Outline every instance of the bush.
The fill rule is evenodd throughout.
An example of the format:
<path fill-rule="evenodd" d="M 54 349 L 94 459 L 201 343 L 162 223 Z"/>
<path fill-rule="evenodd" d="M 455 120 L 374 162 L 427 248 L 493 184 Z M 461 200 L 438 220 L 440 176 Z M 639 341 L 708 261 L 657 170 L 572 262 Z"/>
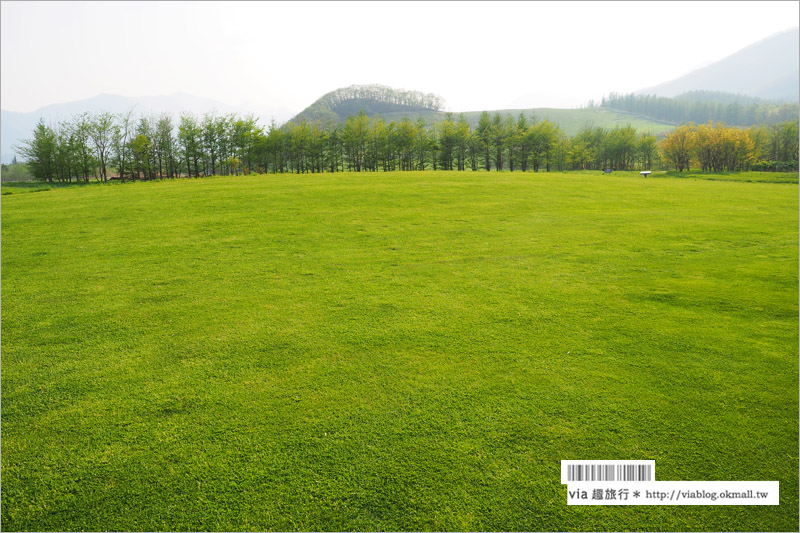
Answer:
<path fill-rule="evenodd" d="M 751 170 L 756 171 L 783 172 L 795 172 L 799 170 L 798 161 L 761 161 L 751 165 Z"/>
<path fill-rule="evenodd" d="M 33 181 L 34 177 L 28 168 L 23 163 L 15 163 L 9 165 L 3 164 L 0 173 L 1 182 L 16 182 Z"/>

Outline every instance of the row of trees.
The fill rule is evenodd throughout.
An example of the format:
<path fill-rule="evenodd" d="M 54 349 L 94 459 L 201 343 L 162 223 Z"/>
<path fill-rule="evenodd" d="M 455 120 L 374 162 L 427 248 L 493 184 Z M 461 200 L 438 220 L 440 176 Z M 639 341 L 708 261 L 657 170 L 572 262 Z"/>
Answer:
<path fill-rule="evenodd" d="M 130 114 L 82 114 L 52 126 L 40 121 L 30 138 L 18 149 L 35 178 L 47 181 L 174 178 L 259 172 L 293 173 L 355 171 L 472 170 L 551 171 L 601 169 L 629 170 L 650 169 L 663 164 L 683 170 L 695 163 L 705 170 L 735 170 L 772 162 L 785 162 L 796 169 L 798 156 L 797 120 L 745 130 L 716 124 L 681 126 L 659 143 L 653 134 L 638 132 L 632 127 L 587 127 L 570 138 L 556 124 L 521 113 L 518 117 L 483 112 L 475 124 L 449 113 L 442 122 L 426 123 L 423 119 L 390 121 L 360 113 L 347 118 L 344 124 L 299 122 L 261 128 L 252 116 L 181 115 L 176 122 L 170 115 L 136 117 Z"/>
<path fill-rule="evenodd" d="M 396 89 L 383 85 L 373 84 L 371 85 L 355 85 L 335 90 L 323 96 L 319 101 L 330 107 L 334 107 L 349 100 L 373 100 L 398 105 L 436 110 L 444 110 L 445 102 L 442 97 L 432 93 L 425 93 L 400 89 Z"/>
<path fill-rule="evenodd" d="M 370 118 L 364 113 L 348 117 L 344 124 L 289 123 L 280 127 L 273 122 L 267 129 L 261 128 L 252 117 L 206 115 L 200 118 L 184 113 L 176 123 L 169 115 L 135 117 L 131 114 L 82 114 L 52 126 L 39 122 L 30 138 L 17 148 L 35 177 L 44 181 L 107 180 L 111 169 L 120 180 L 239 174 L 243 172 L 309 172 L 421 170 L 555 170 L 606 168 L 622 169 L 649 168 L 658 162 L 657 140 L 653 135 L 638 133 L 631 127 L 587 128 L 571 139 L 553 122 L 539 121 L 522 113 L 516 118 L 483 112 L 476 125 L 448 114 L 443 121 L 428 124 L 422 119 L 385 122 L 381 117 Z"/>
<path fill-rule="evenodd" d="M 730 125 L 747 126 L 759 124 L 774 124 L 792 120 L 798 116 L 798 104 L 777 104 L 744 97 L 726 103 L 705 99 L 702 93 L 695 94 L 687 93 L 684 97 L 670 98 L 651 95 L 618 94 L 613 93 L 602 99 L 601 105 L 613 109 L 643 115 L 675 124 L 693 123 L 704 123 L 710 121 L 726 123 Z M 716 99 L 721 97 L 717 94 L 711 92 L 710 96 Z"/>
<path fill-rule="evenodd" d="M 798 120 L 747 129 L 728 127 L 720 123 L 695 124 L 682 125 L 671 132 L 661 143 L 661 150 L 665 164 L 680 171 L 687 170 L 693 165 L 698 166 L 704 171 L 734 171 L 752 168 L 756 165 L 760 165 L 761 169 L 780 170 L 798 170 Z"/>
<path fill-rule="evenodd" d="M 252 116 L 242 118 L 234 115 L 223 117 L 208 115 L 199 120 L 190 114 L 183 114 L 177 124 L 170 115 L 133 117 L 132 112 L 118 115 L 103 113 L 93 115 L 81 114 L 52 126 L 40 121 L 34 129 L 32 138 L 24 141 L 17 149 L 35 178 L 45 181 L 88 181 L 92 178 L 107 182 L 111 168 L 120 179 L 147 179 L 220 174 L 239 174 L 242 170 L 242 161 L 252 160 L 255 145 L 263 136 Z"/>

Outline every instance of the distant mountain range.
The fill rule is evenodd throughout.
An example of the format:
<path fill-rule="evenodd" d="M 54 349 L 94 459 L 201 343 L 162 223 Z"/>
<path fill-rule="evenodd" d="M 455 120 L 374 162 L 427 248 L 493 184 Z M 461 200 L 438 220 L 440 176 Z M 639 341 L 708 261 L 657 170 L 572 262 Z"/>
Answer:
<path fill-rule="evenodd" d="M 770 100 L 779 100 L 793 102 L 799 101 L 800 85 L 800 28 L 793 28 L 761 40 L 721 60 L 687 74 L 679 78 L 654 86 L 635 91 L 635 94 L 647 94 L 668 97 L 674 97 L 690 91 L 717 91 L 745 95 Z"/>

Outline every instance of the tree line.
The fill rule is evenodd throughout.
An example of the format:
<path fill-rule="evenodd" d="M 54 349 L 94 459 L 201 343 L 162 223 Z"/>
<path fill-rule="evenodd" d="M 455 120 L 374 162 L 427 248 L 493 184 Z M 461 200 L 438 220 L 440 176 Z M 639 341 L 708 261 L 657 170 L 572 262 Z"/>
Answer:
<path fill-rule="evenodd" d="M 443 110 L 445 103 L 442 97 L 432 93 L 425 93 L 400 89 L 396 89 L 383 85 L 374 84 L 370 85 L 355 85 L 344 88 L 340 88 L 326 94 L 317 101 L 332 108 L 346 101 L 355 99 L 366 100 L 373 100 L 398 105 L 436 110 Z"/>
<path fill-rule="evenodd" d="M 780 104 L 742 97 L 735 98 L 736 95 L 727 95 L 733 99 L 729 102 L 711 101 L 724 97 L 724 93 L 704 95 L 702 91 L 696 94 L 688 93 L 683 97 L 670 98 L 651 95 L 618 94 L 612 93 L 601 100 L 601 106 L 642 115 L 674 124 L 693 123 L 719 122 L 731 125 L 746 126 L 761 124 L 773 124 L 789 121 L 798 116 L 798 105 L 786 103 Z"/>
<path fill-rule="evenodd" d="M 660 146 L 664 164 L 679 171 L 687 170 L 693 166 L 701 168 L 699 170 L 718 172 L 744 170 L 798 171 L 799 132 L 797 119 L 787 122 L 744 129 L 726 126 L 720 122 L 696 125 L 691 124 L 679 126 L 663 139 Z"/>
<path fill-rule="evenodd" d="M 659 143 L 656 136 L 627 127 L 586 127 L 574 136 L 567 136 L 555 123 L 522 113 L 517 117 L 484 111 L 475 123 L 448 113 L 443 121 L 429 123 L 422 119 L 389 121 L 361 113 L 349 116 L 343 124 L 304 122 L 261 127 L 252 116 L 183 114 L 176 120 L 168 114 L 135 116 L 130 112 L 122 114 L 81 114 L 52 125 L 39 121 L 30 138 L 17 148 L 35 178 L 42 181 L 137 180 L 251 173 L 292 173 L 443 170 L 532 171 L 610 169 L 619 170 L 645 170 L 666 165 L 684 168 L 692 161 L 699 161 L 703 169 L 743 169 L 761 165 L 763 170 L 780 170 L 774 162 L 787 162 L 797 168 L 797 121 L 745 129 L 717 125 L 680 127 Z M 726 156 L 721 164 L 715 157 L 701 155 L 699 147 L 712 141 L 719 143 L 728 142 L 736 146 L 736 156 Z M 691 159 L 674 147 L 683 133 Z"/>
<path fill-rule="evenodd" d="M 382 85 L 356 85 L 337 89 L 326 94 L 320 98 L 290 121 L 298 124 L 304 120 L 308 122 L 335 123 L 341 122 L 346 116 L 357 113 L 361 110 L 365 110 L 371 115 L 395 111 L 423 110 L 440 111 L 444 109 L 445 103 L 444 99 L 436 94 L 396 89 Z"/>

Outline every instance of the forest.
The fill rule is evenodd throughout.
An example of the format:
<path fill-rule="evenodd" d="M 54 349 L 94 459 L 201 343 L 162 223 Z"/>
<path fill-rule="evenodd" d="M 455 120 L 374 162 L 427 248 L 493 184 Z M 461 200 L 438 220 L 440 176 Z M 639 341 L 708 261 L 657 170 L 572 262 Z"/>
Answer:
<path fill-rule="evenodd" d="M 40 120 L 29 139 L 17 148 L 34 178 L 43 181 L 137 180 L 259 173 L 294 173 L 445 170 L 524 171 L 565 171 L 598 169 L 633 170 L 698 168 L 715 171 L 752 170 L 798 170 L 798 119 L 744 128 L 715 123 L 683 125 L 662 138 L 624 126 L 609 128 L 586 126 L 576 136 L 567 136 L 555 123 L 522 113 L 516 117 L 483 111 L 476 124 L 448 113 L 443 121 L 428 123 L 423 119 L 388 122 L 379 116 L 369 117 L 363 112 L 348 116 L 344 123 L 304 121 L 261 127 L 253 116 L 181 115 L 176 121 L 171 115 L 95 114 L 85 113 L 51 125 Z"/>
<path fill-rule="evenodd" d="M 616 110 L 639 114 L 676 124 L 692 123 L 721 122 L 729 125 L 750 126 L 761 124 L 775 124 L 796 119 L 798 115 L 798 104 L 767 101 L 757 98 L 712 91 L 691 91 L 673 98 L 650 95 L 619 94 L 613 93 L 602 99 L 601 106 Z"/>

